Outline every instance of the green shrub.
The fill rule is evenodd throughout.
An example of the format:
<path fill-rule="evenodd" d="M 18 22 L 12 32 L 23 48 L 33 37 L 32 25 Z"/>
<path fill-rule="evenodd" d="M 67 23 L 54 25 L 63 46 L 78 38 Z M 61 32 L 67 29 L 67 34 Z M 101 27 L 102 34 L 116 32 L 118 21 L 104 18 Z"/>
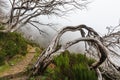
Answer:
<path fill-rule="evenodd" d="M 0 33 L 0 65 L 4 64 L 4 61 L 7 60 L 8 60 L 17 54 L 25 55 L 27 52 L 27 44 L 26 40 L 21 36 L 23 35 L 14 32 L 12 33 Z"/>
<path fill-rule="evenodd" d="M 56 66 L 54 70 L 55 71 L 51 71 L 51 76 L 50 74 L 51 80 L 97 80 L 97 78 L 96 74 L 94 70 L 90 70 L 88 69 L 89 65 L 90 65 L 95 61 L 92 59 L 88 59 L 85 55 L 79 54 L 71 54 L 67 51 L 66 51 L 60 55 L 59 56 L 55 58 L 53 62 Z"/>

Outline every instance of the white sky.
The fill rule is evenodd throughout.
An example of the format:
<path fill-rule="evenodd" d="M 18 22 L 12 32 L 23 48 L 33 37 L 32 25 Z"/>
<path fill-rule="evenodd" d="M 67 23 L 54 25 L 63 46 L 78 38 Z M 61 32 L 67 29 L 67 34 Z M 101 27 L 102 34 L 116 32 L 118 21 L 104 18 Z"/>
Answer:
<path fill-rule="evenodd" d="M 61 19 L 57 18 L 57 20 L 55 19 L 53 19 L 54 22 L 58 22 L 60 23 L 64 26 L 70 25 L 74 25 L 85 24 L 93 28 L 101 34 L 103 34 L 107 33 L 106 27 L 109 26 L 115 26 L 119 24 L 120 16 L 120 0 L 94 0 L 93 2 L 88 5 L 86 10 L 79 11 L 75 11 L 75 12 L 66 17 L 68 19 Z"/>
<path fill-rule="evenodd" d="M 67 17 L 65 17 L 66 19 L 52 17 L 54 18 L 52 20 L 50 17 L 49 22 L 51 22 L 63 24 L 59 27 L 64 26 L 74 25 L 85 24 L 93 28 L 101 34 L 103 34 L 107 33 L 106 27 L 109 26 L 115 26 L 119 24 L 120 18 L 120 0 L 92 0 L 91 4 L 90 2 L 89 5 L 88 4 L 87 9 L 81 10 L 83 11 L 78 10 L 74 12 L 73 11 L 71 15 L 70 13 Z M 42 22 L 47 22 L 46 18 L 40 17 L 43 19 L 39 19 L 44 21 Z"/>

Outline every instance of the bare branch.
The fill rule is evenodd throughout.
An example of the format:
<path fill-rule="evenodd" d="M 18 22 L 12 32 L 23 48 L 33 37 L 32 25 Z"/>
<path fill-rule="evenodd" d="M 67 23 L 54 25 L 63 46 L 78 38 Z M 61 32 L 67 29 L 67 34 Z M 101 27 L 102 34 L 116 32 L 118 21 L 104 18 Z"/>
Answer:
<path fill-rule="evenodd" d="M 99 67 L 105 60 L 107 57 L 107 53 L 108 53 L 106 48 L 102 43 L 100 40 L 101 39 L 99 35 L 91 28 L 86 26 L 87 25 L 81 25 L 77 26 L 69 26 L 64 28 L 60 30 L 56 36 L 54 38 L 48 47 L 39 57 L 35 65 L 34 66 L 32 75 L 35 75 L 36 73 L 40 73 L 40 74 L 45 71 L 43 70 L 49 65 L 51 61 L 54 57 L 56 54 L 57 56 L 59 52 L 60 53 L 64 51 L 69 47 L 81 41 L 94 42 L 97 46 L 101 55 L 100 59 L 99 61 L 94 63 L 91 67 L 91 68 L 95 69 Z M 72 41 L 69 42 L 64 45 L 60 45 L 59 42 L 60 38 L 65 32 L 70 31 L 84 31 L 80 29 L 85 29 L 89 32 L 91 33 L 91 37 L 82 37 L 76 40 Z"/>
<path fill-rule="evenodd" d="M 10 14 L 9 19 L 7 25 L 8 23 L 8 27 L 10 27 L 9 29 L 13 31 L 19 28 L 20 26 L 17 25 L 22 24 L 26 24 L 32 20 L 36 17 L 44 15 L 48 16 L 47 15 L 51 16 L 49 15 L 56 15 L 60 17 L 65 15 L 68 12 L 73 10 L 73 7 L 75 10 L 75 8 L 79 9 L 86 6 L 88 2 L 89 1 L 75 0 L 12 0 L 14 1 L 9 0 L 11 4 L 12 8 L 11 9 L 11 16 Z M 0 4 L 1 6 L 2 4 L 2 3 Z M 67 7 L 70 6 L 69 8 Z M 13 29 L 14 28 L 16 29 Z"/>

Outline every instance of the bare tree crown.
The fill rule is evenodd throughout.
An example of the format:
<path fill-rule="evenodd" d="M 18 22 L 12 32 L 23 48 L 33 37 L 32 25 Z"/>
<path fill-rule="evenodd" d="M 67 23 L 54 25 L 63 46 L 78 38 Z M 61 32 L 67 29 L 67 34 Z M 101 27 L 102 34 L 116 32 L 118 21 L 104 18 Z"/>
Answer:
<path fill-rule="evenodd" d="M 12 31 L 12 32 L 14 31 L 25 24 L 27 24 L 28 23 L 37 28 L 39 23 L 39 25 L 47 25 L 49 24 L 43 23 L 39 20 L 40 21 L 37 21 L 35 19 L 36 17 L 46 15 L 46 16 L 55 15 L 60 17 L 66 14 L 66 13 L 75 9 L 80 9 L 85 8 L 88 3 L 88 1 L 86 0 L 87 1 L 79 0 L 9 0 L 11 4 L 11 15 L 10 15 L 8 20 L 7 22 L 9 29 L 8 27 L 8 31 Z M 0 5 L 2 5 L 1 3 Z M 36 24 L 37 22 L 37 26 Z"/>

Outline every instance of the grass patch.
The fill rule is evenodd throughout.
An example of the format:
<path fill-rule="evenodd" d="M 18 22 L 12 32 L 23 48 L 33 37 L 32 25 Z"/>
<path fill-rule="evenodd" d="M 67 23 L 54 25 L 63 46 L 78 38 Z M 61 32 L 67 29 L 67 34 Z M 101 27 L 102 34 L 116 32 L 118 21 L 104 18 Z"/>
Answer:
<path fill-rule="evenodd" d="M 15 56 L 8 61 L 8 63 L 10 66 L 14 66 L 15 65 L 19 62 L 24 59 L 25 56 L 19 55 L 17 55 Z"/>
<path fill-rule="evenodd" d="M 12 58 L 7 62 L 3 65 L 0 66 L 0 75 L 3 75 L 1 74 L 8 70 L 19 62 L 24 58 L 22 55 L 17 55 Z"/>
<path fill-rule="evenodd" d="M 5 65 L 0 66 L 0 75 L 1 75 L 3 71 L 4 73 L 4 71 L 9 69 L 10 67 L 11 66 L 7 64 Z"/>

